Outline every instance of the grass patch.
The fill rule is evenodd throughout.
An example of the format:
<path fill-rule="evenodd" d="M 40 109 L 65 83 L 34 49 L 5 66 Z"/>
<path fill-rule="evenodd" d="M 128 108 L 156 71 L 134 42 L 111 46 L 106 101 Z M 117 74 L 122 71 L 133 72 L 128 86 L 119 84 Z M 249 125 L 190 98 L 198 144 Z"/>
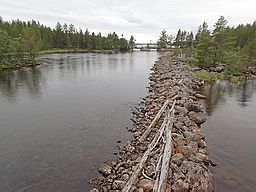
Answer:
<path fill-rule="evenodd" d="M 221 73 L 213 73 L 205 71 L 197 71 L 193 72 L 194 76 L 202 80 L 209 81 L 214 81 L 218 79 L 224 79 L 224 75 Z"/>
<path fill-rule="evenodd" d="M 190 65 L 194 66 L 198 66 L 199 64 L 199 60 L 197 58 L 191 57 L 187 57 L 189 58 L 185 58 L 181 59 L 182 61 Z"/>

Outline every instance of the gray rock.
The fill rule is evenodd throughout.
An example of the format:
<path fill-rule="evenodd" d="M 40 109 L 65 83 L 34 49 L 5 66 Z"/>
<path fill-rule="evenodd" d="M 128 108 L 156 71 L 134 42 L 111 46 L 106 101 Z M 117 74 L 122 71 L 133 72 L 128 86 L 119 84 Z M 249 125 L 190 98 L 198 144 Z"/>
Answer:
<path fill-rule="evenodd" d="M 130 177 L 129 174 L 125 173 L 127 174 L 122 175 L 121 180 L 126 181 L 128 181 Z"/>
<path fill-rule="evenodd" d="M 184 156 L 180 153 L 178 153 L 172 156 L 172 162 L 176 164 L 176 165 L 180 165 L 182 162 L 184 158 Z"/>
<path fill-rule="evenodd" d="M 155 172 L 155 167 L 151 165 L 146 168 L 146 172 L 149 177 L 153 176 Z"/>
<path fill-rule="evenodd" d="M 136 139 L 136 137 L 140 137 L 141 133 L 140 131 L 137 131 L 133 133 L 133 135 Z"/>
<path fill-rule="evenodd" d="M 223 71 L 224 69 L 224 67 L 222 66 L 218 66 L 214 69 L 216 70 L 214 71 L 219 73 Z"/>
<path fill-rule="evenodd" d="M 99 190 L 95 188 L 93 188 L 88 191 L 90 192 L 99 192 Z"/>
<path fill-rule="evenodd" d="M 127 152 L 133 152 L 135 149 L 135 147 L 130 144 L 127 144 L 127 146 L 125 148 Z"/>
<path fill-rule="evenodd" d="M 182 140 L 185 138 L 181 135 L 176 133 L 173 133 L 172 136 L 173 141 L 177 142 L 178 141 Z"/>
<path fill-rule="evenodd" d="M 198 146 L 201 148 L 207 148 L 207 146 L 206 142 L 202 139 L 201 138 L 198 142 Z"/>
<path fill-rule="evenodd" d="M 177 129 L 181 129 L 183 127 L 183 123 L 179 122 L 175 123 L 174 125 Z"/>
<path fill-rule="evenodd" d="M 106 163 L 101 163 L 98 170 L 99 172 L 100 173 L 105 176 L 106 176 L 110 175 L 112 171 L 112 167 Z"/>
<path fill-rule="evenodd" d="M 190 140 L 192 139 L 190 138 L 192 138 L 194 134 L 189 131 L 184 131 L 183 135 L 184 135 L 187 141 Z"/>
<path fill-rule="evenodd" d="M 153 181 L 152 181 L 148 179 L 143 179 L 138 182 L 138 187 L 143 189 L 144 191 L 148 191 L 152 190 L 154 185 Z"/>
<path fill-rule="evenodd" d="M 212 166 L 217 166 L 218 164 L 218 162 L 212 159 L 210 159 L 209 162 L 211 165 Z"/>
<path fill-rule="evenodd" d="M 185 107 L 175 106 L 175 111 L 181 115 L 184 115 L 188 113 L 188 109 Z"/>
<path fill-rule="evenodd" d="M 188 157 L 190 157 L 193 153 L 193 148 L 189 146 L 185 146 L 181 147 L 183 148 L 183 154 Z"/>
<path fill-rule="evenodd" d="M 200 132 L 193 134 L 193 138 L 192 136 L 191 140 L 196 141 L 198 141 L 202 139 L 205 139 L 205 134 L 204 134 Z"/>
<path fill-rule="evenodd" d="M 171 186 L 173 192 L 187 192 L 189 189 L 189 184 L 185 182 L 181 179 L 177 180 L 172 186 L 172 188 Z"/>
<path fill-rule="evenodd" d="M 119 180 L 115 180 L 112 185 L 112 188 L 115 189 L 121 190 L 125 185 L 126 183 L 126 181 Z"/>
<path fill-rule="evenodd" d="M 202 106 L 196 103 L 189 103 L 188 102 L 187 107 L 189 111 L 202 112 L 203 110 Z"/>
<path fill-rule="evenodd" d="M 194 96 L 200 99 L 205 99 L 207 97 L 201 94 L 198 93 Z"/>
<path fill-rule="evenodd" d="M 197 125 L 200 125 L 204 123 L 207 119 L 206 115 L 200 112 L 198 113 L 191 111 L 193 112 L 189 112 L 189 116 L 190 120 L 194 121 Z"/>
<path fill-rule="evenodd" d="M 188 118 L 185 122 L 184 122 L 187 127 L 191 126 L 192 123 L 191 122 Z"/>

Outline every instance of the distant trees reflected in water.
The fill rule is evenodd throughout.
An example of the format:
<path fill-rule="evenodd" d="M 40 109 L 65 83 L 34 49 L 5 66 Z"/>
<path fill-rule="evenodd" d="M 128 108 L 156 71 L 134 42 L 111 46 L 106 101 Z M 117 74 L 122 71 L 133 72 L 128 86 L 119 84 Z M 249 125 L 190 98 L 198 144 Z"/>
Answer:
<path fill-rule="evenodd" d="M 36 98 L 41 97 L 41 87 L 40 83 L 45 82 L 43 81 L 42 80 L 42 76 L 41 71 L 39 68 L 35 67 L 33 68 L 18 70 L 12 71 L 14 70 L 4 71 L 0 72 L 0 91 L 1 97 L 6 97 L 9 101 L 14 102 L 17 100 L 18 96 L 24 92 L 33 98 Z"/>
<path fill-rule="evenodd" d="M 249 100 L 250 102 L 252 98 L 254 93 L 256 93 L 256 80 L 244 80 L 240 82 L 236 83 L 224 80 L 217 80 L 217 81 L 213 83 L 206 83 L 202 91 L 202 93 L 206 96 L 205 105 L 206 111 L 209 116 L 210 116 L 217 106 L 222 104 L 226 102 L 228 98 L 235 98 L 237 102 L 241 107 L 247 107 Z"/>
<path fill-rule="evenodd" d="M 135 72 L 134 67 L 134 63 L 135 61 L 141 64 L 137 60 L 144 55 L 143 57 L 146 61 L 146 63 L 150 63 L 151 54 L 145 53 L 131 53 L 109 54 L 88 53 L 84 54 L 64 54 L 44 55 L 37 58 L 47 64 L 31 68 L 26 68 L 18 70 L 12 70 L 0 71 L 0 99 L 6 99 L 11 102 L 19 101 L 19 96 L 23 94 L 33 98 L 37 98 L 41 97 L 43 92 L 42 88 L 51 82 L 50 87 L 54 86 L 56 85 L 52 85 L 53 81 L 57 82 L 56 87 L 61 82 L 64 86 L 67 81 L 71 81 L 83 83 L 88 83 L 93 79 L 102 77 L 100 76 L 105 76 L 118 74 L 123 71 L 131 74 Z M 124 70 L 124 68 L 128 68 L 129 70 Z"/>

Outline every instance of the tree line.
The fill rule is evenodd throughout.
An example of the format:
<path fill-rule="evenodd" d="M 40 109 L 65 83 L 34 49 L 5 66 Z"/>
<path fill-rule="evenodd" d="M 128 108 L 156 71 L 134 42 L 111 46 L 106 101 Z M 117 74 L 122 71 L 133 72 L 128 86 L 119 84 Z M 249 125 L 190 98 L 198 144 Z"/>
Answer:
<path fill-rule="evenodd" d="M 251 24 L 247 24 L 245 25 L 241 24 L 235 27 L 229 27 L 226 19 L 222 15 L 216 22 L 213 27 L 212 32 L 209 28 L 206 22 L 199 26 L 197 32 L 194 37 L 192 32 L 183 31 L 179 29 L 177 33 L 176 37 L 167 34 L 166 30 L 162 31 L 158 40 L 158 48 L 161 49 L 168 47 L 175 47 L 175 50 L 181 53 L 183 53 L 190 57 L 189 60 L 196 65 L 207 68 L 207 67 L 216 66 L 222 64 L 227 66 L 228 70 L 233 71 L 242 71 L 251 66 L 256 66 L 256 21 Z"/>
<path fill-rule="evenodd" d="M 40 22 L 34 20 L 26 22 L 19 20 L 12 20 L 11 22 L 5 21 L 0 16 L 0 68 L 8 67 L 14 65 L 18 63 L 24 63 L 34 61 L 36 54 L 40 51 L 46 50 L 61 49 L 77 51 L 82 50 L 112 50 L 124 52 L 128 51 L 133 48 L 135 41 L 134 37 L 132 35 L 129 40 L 125 39 L 122 34 L 120 38 L 114 31 L 104 36 L 100 33 L 90 32 L 87 28 L 84 32 L 81 28 L 77 29 L 73 24 L 69 24 L 64 23 L 63 25 L 58 22 L 54 28 L 49 27 L 39 23 Z"/>

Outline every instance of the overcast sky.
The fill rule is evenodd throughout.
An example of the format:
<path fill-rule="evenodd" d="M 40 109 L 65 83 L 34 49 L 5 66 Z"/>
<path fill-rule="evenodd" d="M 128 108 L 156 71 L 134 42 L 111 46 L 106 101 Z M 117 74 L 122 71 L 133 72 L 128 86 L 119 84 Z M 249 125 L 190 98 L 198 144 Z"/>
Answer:
<path fill-rule="evenodd" d="M 256 0 L 64 0 L 0 0 L 0 15 L 5 20 L 19 19 L 24 20 L 37 20 L 41 23 L 49 26 L 54 27 L 57 21 L 64 23 L 73 24 L 78 28 L 86 29 L 87 28 L 91 31 L 106 33 L 116 31 L 119 35 L 124 34 L 126 38 L 131 35 L 135 36 L 137 42 L 142 42 L 157 41 L 161 29 L 166 29 L 169 34 L 175 35 L 178 29 L 197 31 L 197 27 L 205 20 L 211 28 L 218 18 L 222 15 L 227 19 L 230 26 L 237 25 L 241 23 L 253 23 L 256 19 Z"/>

